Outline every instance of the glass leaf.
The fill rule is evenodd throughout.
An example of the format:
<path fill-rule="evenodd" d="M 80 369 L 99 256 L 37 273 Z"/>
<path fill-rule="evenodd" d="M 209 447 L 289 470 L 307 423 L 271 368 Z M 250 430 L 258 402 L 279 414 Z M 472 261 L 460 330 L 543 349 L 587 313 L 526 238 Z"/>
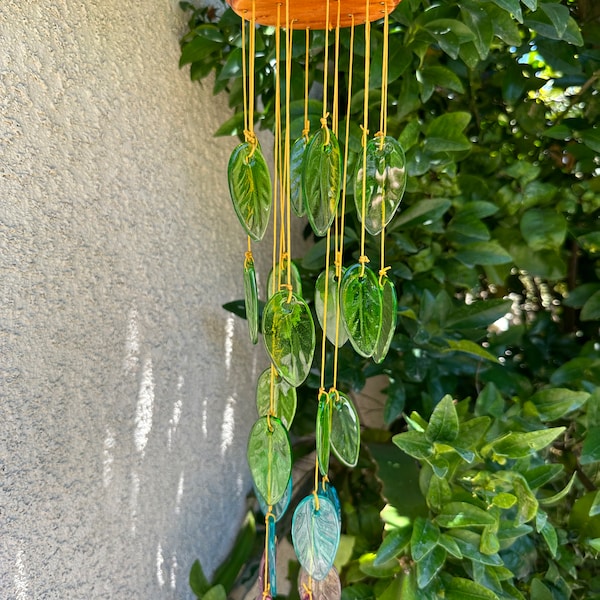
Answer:
<path fill-rule="evenodd" d="M 341 505 L 338 494 L 334 486 L 327 482 L 323 480 L 318 489 L 318 495 L 321 497 L 325 497 L 330 500 L 336 509 L 336 512 L 341 526 L 342 513 L 341 512 Z"/>
<path fill-rule="evenodd" d="M 272 200 L 272 190 L 269 170 L 266 162 L 259 147 L 255 149 L 254 153 L 249 159 L 251 152 L 251 146 L 248 142 L 244 142 L 235 148 L 230 158 L 228 166 L 228 180 L 230 193 L 235 211 L 244 229 L 251 238 L 258 241 L 262 239 L 266 230 L 270 216 Z"/>
<path fill-rule="evenodd" d="M 298 589 L 300 600 L 340 600 L 342 591 L 339 575 L 335 567 L 332 567 L 327 575 L 323 580 L 319 581 L 312 579 L 307 571 L 301 567 L 298 578 Z"/>
<path fill-rule="evenodd" d="M 285 427 L 289 430 L 295 415 L 297 406 L 297 396 L 296 389 L 292 386 L 273 369 L 273 397 L 274 415 L 281 420 Z M 271 402 L 271 367 L 261 373 L 258 380 L 256 392 L 256 405 L 259 416 L 265 416 L 269 413 Z"/>
<path fill-rule="evenodd" d="M 302 185 L 302 171 L 303 167 L 305 150 L 307 146 L 306 140 L 303 136 L 294 142 L 291 148 L 290 155 L 290 200 L 293 211 L 298 217 L 302 217 L 305 213 Z"/>
<path fill-rule="evenodd" d="M 333 404 L 331 420 L 331 449 L 340 461 L 348 467 L 353 467 L 357 465 L 360 449 L 360 424 L 357 412 L 350 398 L 342 392 L 330 393 L 331 404 Z"/>
<path fill-rule="evenodd" d="M 327 290 L 327 321 L 326 334 L 327 338 L 332 344 L 336 345 L 336 328 L 337 314 L 339 302 L 339 283 L 336 277 L 335 268 L 331 268 L 329 271 Z M 323 329 L 325 310 L 325 291 L 326 273 L 324 270 L 319 276 L 315 285 L 315 310 L 322 329 Z M 348 338 L 347 334 L 341 322 L 338 327 L 337 344 L 339 348 L 344 345 Z M 342 267 L 342 276 L 345 271 Z"/>
<path fill-rule="evenodd" d="M 292 542 L 299 561 L 302 566 L 314 580 L 320 581 L 324 580 L 332 567 L 339 544 L 340 538 L 340 525 L 335 508 L 329 500 L 323 497 L 319 497 L 319 507 L 317 511 L 314 494 L 304 498 L 298 505 L 294 513 L 292 521 Z"/>
<path fill-rule="evenodd" d="M 277 417 L 261 417 L 256 421 L 249 435 L 247 451 L 247 459 L 256 489 L 266 502 L 268 506 L 273 506 L 281 499 L 286 492 L 291 474 L 292 461 L 290 440 L 286 429 Z M 271 427 L 269 429 L 269 419 Z"/>
<path fill-rule="evenodd" d="M 271 507 L 271 511 L 274 516 L 276 523 L 284 515 L 289 506 L 292 494 L 292 479 L 290 478 L 287 488 L 282 497 L 276 504 Z M 259 504 L 261 512 L 265 515 L 269 512 L 269 506 L 264 499 L 253 483 L 254 492 Z"/>
<path fill-rule="evenodd" d="M 244 266 L 244 281 L 245 303 L 246 316 L 251 343 L 256 344 L 258 340 L 258 298 L 255 269 L 253 260 L 247 260 Z"/>
<path fill-rule="evenodd" d="M 393 137 L 385 136 L 382 148 L 379 138 L 368 140 L 366 151 L 365 228 L 373 235 L 377 235 L 389 223 L 399 206 L 405 190 L 407 179 L 406 161 L 403 149 Z M 358 158 L 354 192 L 356 209 L 358 217 L 362 220 L 363 181 L 364 172 L 362 156 Z"/>
<path fill-rule="evenodd" d="M 316 423 L 316 449 L 320 471 L 322 475 L 327 475 L 329 469 L 330 447 L 330 441 L 332 422 L 332 415 L 331 402 L 326 395 L 319 401 Z"/>
<path fill-rule="evenodd" d="M 257 583 L 257 587 L 259 591 L 256 600 L 273 600 L 273 596 L 271 593 L 263 594 L 265 587 L 264 579 L 265 577 L 265 553 L 263 550 L 259 567 L 258 574 Z"/>
<path fill-rule="evenodd" d="M 288 291 L 280 291 L 271 297 L 264 308 L 262 326 L 264 342 L 268 353 L 275 367 L 282 377 L 294 387 L 299 386 L 307 377 L 311 366 L 315 348 L 315 329 L 313 320 L 309 307 L 302 299 L 294 294 L 288 303 Z"/>
<path fill-rule="evenodd" d="M 392 281 L 385 277 L 383 283 L 381 290 L 382 300 L 382 322 L 380 335 L 373 355 L 373 360 L 379 364 L 385 359 L 391 344 L 395 332 L 397 320 L 397 297 L 395 287 Z"/>
<path fill-rule="evenodd" d="M 371 269 L 365 267 L 363 276 L 361 277 L 361 264 L 356 264 L 347 269 L 341 281 L 340 288 L 340 296 L 342 320 L 350 341 L 356 352 L 365 357 L 371 357 L 375 350 L 381 329 L 382 315 L 382 300 L 381 291 L 377 277 Z"/>
<path fill-rule="evenodd" d="M 341 176 L 342 168 L 340 150 L 336 136 L 329 130 L 321 128 L 312 137 L 305 151 L 304 163 L 302 173 L 302 187 L 304 199 L 304 204 L 309 221 L 315 234 L 319 236 L 324 236 L 332 222 L 336 212 L 341 188 Z M 329 143 L 325 144 L 327 135 L 329 135 Z"/>
<path fill-rule="evenodd" d="M 270 588 L 270 592 L 273 597 L 277 597 L 276 570 L 276 534 L 275 521 L 273 517 L 269 516 L 268 519 L 268 537 L 267 541 L 268 559 L 268 571 Z"/>
<path fill-rule="evenodd" d="M 267 284 L 267 298 L 270 298 L 275 292 L 280 291 L 280 284 L 287 284 L 288 279 L 287 264 L 285 264 L 283 269 L 280 268 L 280 263 L 278 263 L 273 271 L 272 268 L 269 274 Z M 297 266 L 293 261 L 289 261 L 291 268 L 290 278 L 293 291 L 297 296 L 302 297 L 302 286 L 301 277 Z"/>

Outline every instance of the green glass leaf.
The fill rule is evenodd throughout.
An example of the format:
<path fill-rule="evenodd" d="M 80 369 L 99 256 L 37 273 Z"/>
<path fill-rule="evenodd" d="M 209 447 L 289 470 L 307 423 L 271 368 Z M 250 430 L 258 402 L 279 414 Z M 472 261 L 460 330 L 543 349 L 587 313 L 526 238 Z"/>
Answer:
<path fill-rule="evenodd" d="M 293 211 L 298 217 L 302 217 L 305 213 L 304 201 L 303 196 L 302 175 L 305 151 L 307 146 L 306 140 L 303 136 L 295 141 L 292 146 L 290 152 L 290 200 Z"/>
<path fill-rule="evenodd" d="M 252 260 L 246 260 L 244 267 L 244 287 L 245 307 L 250 339 L 253 344 L 256 344 L 258 340 L 258 298 L 256 278 L 254 263 Z"/>
<path fill-rule="evenodd" d="M 450 395 L 446 395 L 436 406 L 431 416 L 425 435 L 430 442 L 453 442 L 457 438 L 459 430 L 459 424 L 457 411 L 452 398 Z"/>
<path fill-rule="evenodd" d="M 292 478 L 290 478 L 285 492 L 279 501 L 275 504 L 271 506 L 271 510 L 269 512 L 269 506 L 258 490 L 255 485 L 253 486 L 255 495 L 258 501 L 261 512 L 266 515 L 271 512 L 276 522 L 285 514 L 290 503 L 292 494 Z"/>
<path fill-rule="evenodd" d="M 342 321 L 352 345 L 357 353 L 365 357 L 372 356 L 376 348 L 381 329 L 382 319 L 382 299 L 381 290 L 376 276 L 370 268 L 364 266 L 364 273 L 361 277 L 362 267 L 359 263 L 348 268 L 341 280 L 340 289 L 340 297 Z"/>
<path fill-rule="evenodd" d="M 298 580 L 298 589 L 300 600 L 340 600 L 342 591 L 339 575 L 336 568 L 332 567 L 324 579 L 320 581 L 312 579 L 307 571 L 303 568 L 300 569 Z"/>
<path fill-rule="evenodd" d="M 290 440 L 286 429 L 277 417 L 261 417 L 256 421 L 249 435 L 247 451 L 248 462 L 255 486 L 268 505 L 274 505 L 282 498 L 286 491 L 291 474 L 292 461 Z"/>
<path fill-rule="evenodd" d="M 229 188 L 234 208 L 240 222 L 249 236 L 255 240 L 261 240 L 266 230 L 270 215 L 272 200 L 272 190 L 269 170 L 259 146 L 255 150 L 251 157 L 251 143 L 245 142 L 235 148 L 230 158 L 228 166 L 228 176 Z"/>
<path fill-rule="evenodd" d="M 383 146 L 379 138 L 368 140 L 366 151 L 366 169 L 360 157 L 358 161 L 354 187 L 354 195 L 357 215 L 362 219 L 363 187 L 363 180 L 366 174 L 365 213 L 365 228 L 373 235 L 377 235 L 389 223 L 399 206 L 406 188 L 407 176 L 406 161 L 403 149 L 394 137 L 386 136 L 383 141 Z"/>
<path fill-rule="evenodd" d="M 273 390 L 273 398 L 274 416 L 280 419 L 285 427 L 289 430 L 295 415 L 297 406 L 297 396 L 296 389 L 292 386 L 275 371 L 271 377 L 271 367 L 262 372 L 258 379 L 256 393 L 256 405 L 259 416 L 266 416 L 269 412 L 271 404 L 271 385 Z"/>
<path fill-rule="evenodd" d="M 316 449 L 320 471 L 323 476 L 327 475 L 329 470 L 330 448 L 332 421 L 332 403 L 326 395 L 323 395 L 319 402 L 317 413 L 316 426 Z"/>
<path fill-rule="evenodd" d="M 381 330 L 372 359 L 378 364 L 384 360 L 388 352 L 395 333 L 397 318 L 397 297 L 395 287 L 392 281 L 385 277 L 383 283 L 381 290 L 382 302 L 382 321 Z"/>
<path fill-rule="evenodd" d="M 326 330 L 326 334 L 327 338 L 332 344 L 336 345 L 336 325 L 339 300 L 339 283 L 336 277 L 335 269 L 328 269 L 328 279 L 324 270 L 317 279 L 315 286 L 315 310 L 321 328 Z M 344 345 L 348 338 L 346 331 L 341 322 L 337 328 L 337 344 L 339 348 Z M 327 280 L 327 310 L 326 309 L 327 321 L 326 328 L 324 327 L 325 305 L 325 284 Z M 342 267 L 342 277 L 346 270 Z"/>
<path fill-rule="evenodd" d="M 282 285 L 286 285 L 288 281 L 288 265 L 291 270 L 290 277 L 293 293 L 302 298 L 302 283 L 300 273 L 296 264 L 292 261 L 284 261 L 283 268 L 281 268 L 281 263 L 277 263 L 274 270 L 273 268 L 269 273 L 267 284 L 267 298 L 269 298 L 276 292 L 281 291 L 280 286 Z"/>
<path fill-rule="evenodd" d="M 353 467 L 357 465 L 360 449 L 360 424 L 357 412 L 350 398 L 342 392 L 332 392 L 329 395 L 332 406 L 331 425 L 331 434 L 330 441 L 332 450 L 339 460 L 348 467 Z"/>
<path fill-rule="evenodd" d="M 298 386 L 307 378 L 312 362 L 316 343 L 314 322 L 308 305 L 294 293 L 288 303 L 288 291 L 282 291 L 275 294 L 271 297 L 264 308 L 262 326 L 264 342 L 268 353 L 277 370 L 284 379 L 294 387 Z"/>
<path fill-rule="evenodd" d="M 340 526 L 335 507 L 327 498 L 318 497 L 318 510 L 314 494 L 304 498 L 298 505 L 293 515 L 291 532 L 294 549 L 300 563 L 312 578 L 318 581 L 324 580 L 332 567 L 339 544 L 340 538 Z"/>
<path fill-rule="evenodd" d="M 339 145 L 336 137 L 331 131 L 321 128 L 312 137 L 305 151 L 304 162 L 302 173 L 302 187 L 306 212 L 312 228 L 316 235 L 324 236 L 332 222 L 336 212 L 341 188 L 341 178 L 342 166 Z"/>

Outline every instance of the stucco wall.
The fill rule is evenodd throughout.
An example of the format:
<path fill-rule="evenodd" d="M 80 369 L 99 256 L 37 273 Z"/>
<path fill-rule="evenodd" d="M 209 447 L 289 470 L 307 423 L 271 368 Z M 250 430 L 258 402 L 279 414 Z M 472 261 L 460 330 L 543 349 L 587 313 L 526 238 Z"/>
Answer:
<path fill-rule="evenodd" d="M 231 209 L 225 184 L 226 163 L 234 142 L 210 136 L 226 115 L 226 98 L 213 99 L 209 84 L 201 88 L 176 68 L 184 19 L 175 0 L 124 2 L 120 0 L 3 0 L 0 4 L 0 406 L 0 599 L 121 599 L 188 598 L 188 568 L 197 556 L 210 573 L 226 554 L 243 515 L 248 479 L 245 457 L 246 436 L 255 417 L 253 383 L 266 362 L 263 353 L 249 344 L 245 323 L 220 308 L 224 302 L 242 297 L 241 271 L 246 241 Z"/>

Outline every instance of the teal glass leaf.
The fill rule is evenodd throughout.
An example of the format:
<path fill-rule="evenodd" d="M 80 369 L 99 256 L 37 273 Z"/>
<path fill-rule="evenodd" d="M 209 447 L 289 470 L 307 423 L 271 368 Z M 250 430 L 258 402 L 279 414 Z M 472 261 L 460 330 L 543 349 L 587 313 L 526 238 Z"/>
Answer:
<path fill-rule="evenodd" d="M 327 498 L 319 497 L 318 511 L 315 502 L 314 494 L 304 498 L 298 505 L 294 513 L 292 521 L 292 540 L 295 552 L 301 565 L 314 580 L 321 581 L 325 579 L 332 567 L 340 541 L 340 526 L 335 507 Z"/>
<path fill-rule="evenodd" d="M 384 278 L 381 290 L 382 300 L 382 321 L 381 330 L 372 359 L 379 364 L 385 359 L 391 344 L 395 332 L 397 320 L 397 297 L 395 287 L 392 281 L 387 278 Z"/>
<path fill-rule="evenodd" d="M 331 402 L 325 394 L 319 401 L 317 413 L 316 426 L 316 449 L 320 471 L 322 475 L 327 475 L 329 469 L 330 447 L 330 442 L 332 423 L 332 415 Z"/>
<path fill-rule="evenodd" d="M 228 166 L 228 180 L 230 193 L 235 211 L 244 229 L 251 238 L 258 241 L 262 239 L 266 230 L 270 216 L 272 201 L 272 189 L 269 169 L 259 147 L 257 147 L 251 157 L 251 144 L 244 142 L 235 148 L 230 158 Z"/>
<path fill-rule="evenodd" d="M 338 141 L 335 135 L 329 130 L 321 128 L 312 137 L 305 151 L 304 162 L 302 172 L 302 186 L 305 208 L 308 219 L 315 234 L 324 237 L 333 220 L 337 209 L 341 186 L 342 163 Z M 329 136 L 329 143 L 327 143 L 327 136 Z"/>
<path fill-rule="evenodd" d="M 407 176 L 406 161 L 403 149 L 393 137 L 385 136 L 382 148 L 379 138 L 368 140 L 366 152 L 365 228 L 373 235 L 377 235 L 389 223 L 399 206 L 406 188 Z M 362 220 L 363 180 L 365 172 L 362 158 L 359 157 L 356 171 L 354 193 L 357 214 Z"/>
<path fill-rule="evenodd" d="M 302 184 L 302 171 L 303 167 L 305 150 L 307 146 L 306 138 L 303 136 L 293 143 L 290 152 L 290 200 L 293 211 L 298 217 L 302 217 L 305 213 Z"/>
<path fill-rule="evenodd" d="M 276 523 L 284 515 L 289 506 L 292 494 L 292 479 L 290 478 L 287 488 L 282 497 L 276 504 L 271 507 L 271 512 L 274 516 Z M 259 504 L 260 509 L 264 516 L 269 513 L 269 506 L 264 499 L 253 483 L 254 492 Z"/>
<path fill-rule="evenodd" d="M 289 303 L 287 291 L 280 291 L 271 297 L 264 308 L 262 325 L 263 339 L 268 353 L 275 367 L 282 377 L 294 387 L 299 386 L 307 377 L 312 363 L 315 347 L 315 329 L 313 319 L 308 305 L 299 297 L 293 294 Z"/>
<path fill-rule="evenodd" d="M 245 305 L 246 315 L 251 343 L 256 344 L 258 340 L 258 298 L 255 269 L 253 260 L 246 260 L 244 267 L 244 285 Z"/>
<path fill-rule="evenodd" d="M 357 264 L 348 268 L 341 280 L 340 289 L 340 297 L 342 321 L 352 345 L 357 353 L 365 357 L 372 356 L 376 348 L 380 333 L 382 320 L 382 298 L 381 291 L 377 277 L 371 269 L 365 267 L 363 276 L 361 277 L 361 265 Z"/>
<path fill-rule="evenodd" d="M 318 489 L 318 495 L 321 497 L 325 497 L 330 500 L 336 509 L 336 512 L 341 526 L 342 513 L 341 512 L 341 505 L 338 494 L 334 486 L 326 481 L 324 479 Z"/>
<path fill-rule="evenodd" d="M 342 592 L 341 582 L 336 568 L 332 567 L 324 579 L 320 581 L 312 579 L 307 571 L 301 566 L 298 578 L 298 589 L 300 600 L 340 600 Z"/>
<path fill-rule="evenodd" d="M 276 568 L 276 532 L 274 517 L 270 516 L 267 518 L 268 522 L 267 555 L 268 555 L 268 571 L 270 588 L 270 592 L 273 597 L 277 597 Z"/>
<path fill-rule="evenodd" d="M 277 417 L 261 417 L 256 421 L 249 435 L 247 451 L 247 459 L 256 489 L 269 506 L 275 505 L 285 494 L 291 474 L 292 461 L 290 440 L 286 429 Z"/>
<path fill-rule="evenodd" d="M 348 467 L 353 467 L 357 465 L 360 449 L 360 424 L 358 415 L 355 407 L 350 398 L 345 394 L 341 392 L 332 393 L 330 395 L 332 407 L 331 424 L 331 434 L 330 441 L 332 450 L 339 460 Z"/>
<path fill-rule="evenodd" d="M 297 406 L 297 396 L 296 389 L 292 386 L 275 371 L 273 373 L 273 397 L 274 415 L 281 420 L 285 427 L 289 430 L 295 415 Z M 271 367 L 262 372 L 258 379 L 256 393 L 256 401 L 257 411 L 259 416 L 265 416 L 269 413 L 271 402 Z"/>
<path fill-rule="evenodd" d="M 327 338 L 332 344 L 336 345 L 336 323 L 339 300 L 339 284 L 335 272 L 335 268 L 329 269 L 327 289 L 327 319 L 326 334 Z M 324 329 L 325 303 L 325 291 L 326 273 L 324 270 L 319 276 L 315 285 L 315 294 L 314 301 L 316 314 L 322 329 Z M 338 330 L 338 347 L 343 346 L 348 338 L 347 334 L 341 322 L 341 315 Z M 342 267 L 342 276 L 345 271 Z"/>
<path fill-rule="evenodd" d="M 283 270 L 281 267 L 279 262 L 269 273 L 267 284 L 267 298 L 270 298 L 275 292 L 280 291 L 280 285 L 287 284 L 288 278 L 288 272 L 287 268 L 289 263 L 291 270 L 290 274 L 292 289 L 297 296 L 302 297 L 302 285 L 301 278 L 297 265 L 292 261 L 284 261 Z"/>

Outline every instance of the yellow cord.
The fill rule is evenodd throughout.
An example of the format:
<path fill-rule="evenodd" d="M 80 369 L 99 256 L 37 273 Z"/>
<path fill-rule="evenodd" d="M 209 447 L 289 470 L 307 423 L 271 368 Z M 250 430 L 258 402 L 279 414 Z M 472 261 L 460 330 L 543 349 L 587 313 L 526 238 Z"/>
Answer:
<path fill-rule="evenodd" d="M 286 77 L 285 81 L 286 99 L 285 103 L 286 109 L 285 137 L 284 166 L 286 188 L 285 193 L 285 199 L 287 234 L 287 241 L 286 248 L 288 255 L 286 264 L 287 272 L 288 302 L 291 302 L 293 289 L 292 287 L 291 248 L 291 180 L 290 176 L 291 170 L 291 142 L 290 138 L 291 124 L 290 108 L 291 96 L 292 45 L 292 30 L 290 21 L 289 8 L 290 0 L 286 0 Z"/>
<path fill-rule="evenodd" d="M 326 344 L 327 338 L 327 321 L 329 274 L 329 261 L 331 232 L 331 228 L 328 227 L 326 237 L 325 280 L 323 316 L 323 322 L 322 327 L 323 331 L 322 340 L 321 363 L 321 389 L 324 389 L 325 381 Z"/>
<path fill-rule="evenodd" d="M 254 102 L 255 84 L 254 80 L 255 64 L 255 0 L 252 0 L 252 9 L 250 25 L 249 44 L 249 50 L 248 69 L 249 73 L 248 108 L 248 113 L 247 126 L 244 131 L 245 139 L 251 146 L 251 150 L 246 160 L 249 161 L 252 157 L 258 145 L 258 141 L 254 132 Z"/>
<path fill-rule="evenodd" d="M 363 118 L 362 133 L 363 165 L 362 188 L 361 219 L 361 255 L 359 261 L 361 265 L 361 270 L 360 277 L 364 277 L 365 263 L 369 261 L 365 253 L 365 243 L 366 231 L 365 227 L 366 209 L 366 185 L 367 149 L 368 127 L 369 91 L 370 63 L 370 32 L 369 9 L 369 0 L 366 0 L 365 7 L 366 16 L 365 29 L 365 66 L 364 70 L 365 82 L 364 91 Z"/>
<path fill-rule="evenodd" d="M 310 124 L 308 117 L 309 91 L 309 81 L 310 41 L 310 31 L 308 27 L 306 28 L 305 43 L 306 47 L 305 70 L 304 93 L 304 127 L 302 134 L 307 144 L 309 140 Z"/>
<path fill-rule="evenodd" d="M 264 564 L 263 591 L 262 593 L 263 599 L 270 595 L 270 591 L 271 585 L 269 579 L 269 545 L 268 547 L 269 539 L 270 517 L 274 517 L 272 510 L 272 506 L 269 506 L 267 514 L 265 516 L 265 536 L 264 555 L 265 559 Z"/>

